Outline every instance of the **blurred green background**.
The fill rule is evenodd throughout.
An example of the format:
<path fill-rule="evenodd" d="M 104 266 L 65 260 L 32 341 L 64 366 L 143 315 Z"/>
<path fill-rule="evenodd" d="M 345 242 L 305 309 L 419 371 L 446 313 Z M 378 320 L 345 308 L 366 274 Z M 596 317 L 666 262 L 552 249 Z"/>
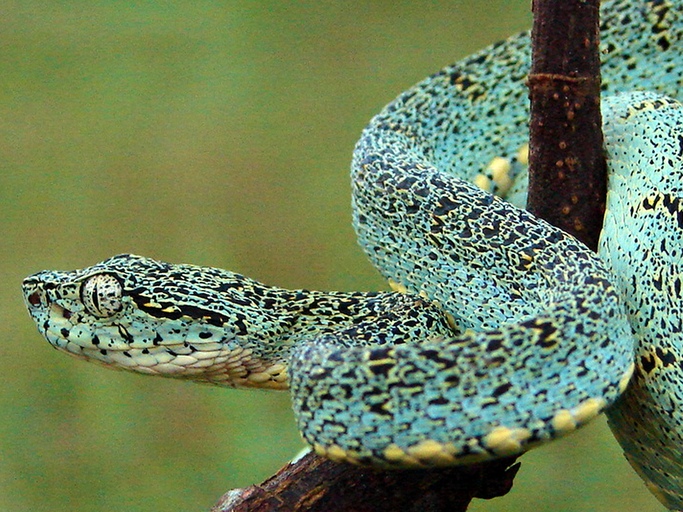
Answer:
<path fill-rule="evenodd" d="M 166 2 L 0 2 L 1 161 L 0 356 L 3 384 L 0 390 L 0 511 L 207 510 L 224 491 L 263 480 L 301 449 L 286 394 L 234 391 L 110 371 L 60 355 L 39 337 L 24 309 L 19 288 L 23 276 L 45 268 L 68 269 L 87 266 L 116 253 L 133 252 L 173 262 L 188 262 L 228 268 L 280 286 L 328 289 L 376 289 L 385 287 L 357 246 L 350 224 L 348 169 L 353 145 L 365 123 L 399 92 L 443 66 L 491 42 L 530 26 L 529 0 L 474 2 L 391 1 L 229 2 L 188 1 Z M 625 462 L 602 419 L 577 434 L 525 456 L 514 490 L 505 498 L 473 505 L 475 511 L 636 511 L 660 509 Z"/>

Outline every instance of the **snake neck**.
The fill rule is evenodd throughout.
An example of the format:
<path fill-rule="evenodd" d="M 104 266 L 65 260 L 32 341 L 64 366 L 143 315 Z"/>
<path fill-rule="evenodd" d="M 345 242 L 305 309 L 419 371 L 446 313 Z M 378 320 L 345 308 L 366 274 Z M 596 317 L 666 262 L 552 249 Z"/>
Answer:
<path fill-rule="evenodd" d="M 223 351 L 230 351 L 226 363 L 193 378 L 230 386 L 284 389 L 288 387 L 287 371 L 292 350 L 305 344 L 320 344 L 346 346 L 370 346 L 397 345 L 412 341 L 453 335 L 451 319 L 436 305 L 419 296 L 394 292 L 324 292 L 304 289 L 294 290 L 268 286 L 240 275 L 232 275 L 236 285 L 223 291 L 221 299 L 225 316 L 221 319 L 224 332 L 222 339 Z"/>

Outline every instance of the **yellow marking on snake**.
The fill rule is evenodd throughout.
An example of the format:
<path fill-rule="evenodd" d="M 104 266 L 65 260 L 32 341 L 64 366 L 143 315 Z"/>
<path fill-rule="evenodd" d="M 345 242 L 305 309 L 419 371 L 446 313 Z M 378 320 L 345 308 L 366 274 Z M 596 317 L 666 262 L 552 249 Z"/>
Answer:
<path fill-rule="evenodd" d="M 488 435 L 483 438 L 483 445 L 488 449 L 501 456 L 510 455 L 521 452 L 522 447 L 522 443 L 528 440 L 532 435 L 530 429 L 520 428 L 511 429 L 503 426 L 495 427 Z"/>
<path fill-rule="evenodd" d="M 564 409 L 559 411 L 553 416 L 552 421 L 552 425 L 555 430 L 559 435 L 563 435 L 570 432 L 575 430 L 577 427 L 577 423 L 574 417 L 570 411 Z"/>

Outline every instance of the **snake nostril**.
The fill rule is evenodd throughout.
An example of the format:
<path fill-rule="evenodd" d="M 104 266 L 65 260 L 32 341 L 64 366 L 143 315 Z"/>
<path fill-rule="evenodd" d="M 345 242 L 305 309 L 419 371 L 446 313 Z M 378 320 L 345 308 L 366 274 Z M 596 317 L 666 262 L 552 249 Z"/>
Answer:
<path fill-rule="evenodd" d="M 41 295 L 39 292 L 34 292 L 29 295 L 27 301 L 28 299 L 29 305 L 30 304 L 35 307 L 39 307 L 42 304 Z"/>

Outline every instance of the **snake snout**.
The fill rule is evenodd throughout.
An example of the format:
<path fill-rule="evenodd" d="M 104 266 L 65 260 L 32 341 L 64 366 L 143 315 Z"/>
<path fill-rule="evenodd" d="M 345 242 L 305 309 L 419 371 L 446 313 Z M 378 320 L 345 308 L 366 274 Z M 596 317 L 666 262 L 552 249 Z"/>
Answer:
<path fill-rule="evenodd" d="M 30 312 L 31 311 L 47 307 L 49 302 L 46 295 L 43 282 L 39 279 L 33 276 L 28 276 L 22 283 L 22 289 L 24 300 Z"/>
<path fill-rule="evenodd" d="M 57 287 L 55 283 L 44 277 L 49 272 L 39 272 L 24 279 L 22 283 L 22 291 L 25 303 L 29 313 L 34 320 L 39 326 L 50 317 L 68 320 L 73 314 L 71 310 L 58 303 L 59 294 L 55 291 Z"/>

